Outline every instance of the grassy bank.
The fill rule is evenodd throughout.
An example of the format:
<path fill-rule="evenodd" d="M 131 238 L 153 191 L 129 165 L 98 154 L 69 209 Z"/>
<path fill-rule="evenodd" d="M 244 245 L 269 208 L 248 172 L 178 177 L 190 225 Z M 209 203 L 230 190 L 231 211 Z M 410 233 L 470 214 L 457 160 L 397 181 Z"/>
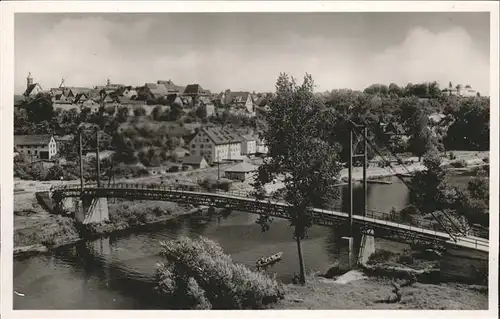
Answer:
<path fill-rule="evenodd" d="M 27 256 L 33 254 L 47 252 L 54 248 L 74 243 L 81 240 L 104 236 L 126 230 L 131 231 L 147 225 L 162 223 L 180 216 L 200 211 L 198 208 L 183 206 L 168 202 L 135 201 L 133 202 L 121 201 L 109 204 L 109 212 L 110 220 L 106 222 L 86 225 L 78 225 L 73 218 L 51 214 L 42 209 L 38 203 L 27 194 L 24 198 L 17 198 L 14 213 L 14 256 Z"/>
<path fill-rule="evenodd" d="M 290 284 L 285 286 L 285 299 L 274 305 L 272 309 L 313 309 L 318 310 L 365 309 L 414 309 L 437 310 L 479 310 L 488 308 L 488 294 L 480 288 L 473 286 L 450 283 L 437 285 L 416 283 L 408 287 L 401 288 L 402 298 L 400 302 L 387 304 L 386 300 L 394 296 L 392 284 L 393 280 L 385 278 L 370 277 L 341 284 L 332 279 L 327 279 L 316 276 L 310 276 L 305 286 Z M 401 284 L 403 281 L 395 281 Z"/>
<path fill-rule="evenodd" d="M 195 213 L 202 210 L 193 206 L 185 205 L 180 205 L 171 202 L 153 201 L 119 201 L 116 203 L 108 203 L 110 219 L 104 222 L 98 223 L 93 223 L 80 226 L 81 233 L 84 238 L 90 238 L 102 236 L 123 231 L 137 229 L 149 225 L 161 223 L 168 221 L 183 215 Z"/>

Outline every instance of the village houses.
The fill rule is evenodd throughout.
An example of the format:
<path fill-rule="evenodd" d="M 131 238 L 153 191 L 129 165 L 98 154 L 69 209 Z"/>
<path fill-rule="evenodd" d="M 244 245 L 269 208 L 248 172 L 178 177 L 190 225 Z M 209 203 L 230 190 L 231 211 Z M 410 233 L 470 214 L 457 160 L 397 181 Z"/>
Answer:
<path fill-rule="evenodd" d="M 202 127 L 189 144 L 190 155 L 200 155 L 206 158 L 206 159 L 210 164 L 226 160 L 238 160 L 242 159 L 241 152 L 241 147 L 242 137 L 232 130 L 219 127 Z"/>
<path fill-rule="evenodd" d="M 57 145 L 55 140 L 52 135 L 14 135 L 14 145 L 17 153 L 26 155 L 30 161 L 41 160 L 51 160 L 57 153 Z"/>

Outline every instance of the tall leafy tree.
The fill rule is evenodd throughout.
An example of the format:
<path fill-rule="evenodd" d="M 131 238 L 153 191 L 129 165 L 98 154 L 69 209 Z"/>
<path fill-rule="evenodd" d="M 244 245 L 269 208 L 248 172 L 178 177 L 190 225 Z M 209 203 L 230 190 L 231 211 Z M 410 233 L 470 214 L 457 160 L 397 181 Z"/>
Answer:
<path fill-rule="evenodd" d="M 424 213 L 430 213 L 437 209 L 442 209 L 444 204 L 443 200 L 441 198 L 447 186 L 445 180 L 446 174 L 441 165 L 441 160 L 438 152 L 435 148 L 425 154 L 423 163 L 426 168 L 424 171 L 416 172 L 411 182 L 410 202 L 420 209 Z"/>
<path fill-rule="evenodd" d="M 39 93 L 33 98 L 26 99 L 23 106 L 26 111 L 27 115 L 29 121 L 37 124 L 44 121 L 51 122 L 54 114 L 53 104 L 51 98 L 51 96 L 47 93 Z"/>
<path fill-rule="evenodd" d="M 277 80 L 276 89 L 276 96 L 271 103 L 270 110 L 266 115 L 267 128 L 262 134 L 269 147 L 269 158 L 259 168 L 256 180 L 254 185 L 258 194 L 263 193 L 263 186 L 273 181 L 278 177 L 282 177 L 285 187 L 283 192 L 284 198 L 291 206 L 291 225 L 294 230 L 293 234 L 297 244 L 300 269 L 300 283 L 305 283 L 304 259 L 302 255 L 301 240 L 305 237 L 307 230 L 311 225 L 311 207 L 321 207 L 337 196 L 337 189 L 333 186 L 338 179 L 340 168 L 336 149 L 323 139 L 321 125 L 324 107 L 319 97 L 315 96 L 313 90 L 314 84 L 311 76 L 306 74 L 302 85 L 297 85 L 294 79 L 289 77 L 285 74 L 281 74 Z"/>

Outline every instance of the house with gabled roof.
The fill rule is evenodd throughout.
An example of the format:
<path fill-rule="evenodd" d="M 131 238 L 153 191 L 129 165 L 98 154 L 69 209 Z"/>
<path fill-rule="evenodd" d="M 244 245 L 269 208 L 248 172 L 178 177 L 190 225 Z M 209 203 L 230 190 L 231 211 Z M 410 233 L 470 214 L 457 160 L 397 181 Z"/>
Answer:
<path fill-rule="evenodd" d="M 252 114 L 255 112 L 253 100 L 251 95 L 250 92 L 229 92 L 225 97 L 225 105 L 246 109 L 247 112 Z"/>
<path fill-rule="evenodd" d="M 184 157 L 182 160 L 182 165 L 185 166 L 190 166 L 196 169 L 201 169 L 205 168 L 209 166 L 204 156 L 198 155 L 191 155 Z"/>
<path fill-rule="evenodd" d="M 161 97 L 164 97 L 168 95 L 168 91 L 166 87 L 162 84 L 152 83 L 146 83 L 145 85 L 138 90 L 138 94 L 142 96 L 143 99 L 150 100 L 157 99 Z"/>
<path fill-rule="evenodd" d="M 83 93 L 88 94 L 91 90 L 90 88 L 82 87 L 64 87 L 63 90 L 63 94 L 66 98 L 66 99 L 70 101 L 74 101 L 77 95 L 81 93 Z"/>
<path fill-rule="evenodd" d="M 189 145 L 189 150 L 191 155 L 197 155 L 204 156 L 210 164 L 226 160 L 242 160 L 241 151 L 242 138 L 238 133 L 231 129 L 227 128 L 212 126 L 207 126 L 201 128 L 190 142 Z"/>
<path fill-rule="evenodd" d="M 196 98 L 200 96 L 210 96 L 211 94 L 211 92 L 202 88 L 201 85 L 197 84 L 189 84 L 191 85 L 187 85 L 185 89 L 183 94 L 187 96 L 191 96 L 192 98 Z"/>
<path fill-rule="evenodd" d="M 26 155 L 31 161 L 38 160 L 49 160 L 53 158 L 57 153 L 57 145 L 55 140 L 52 135 L 14 135 L 14 145 L 17 151 Z"/>
<path fill-rule="evenodd" d="M 253 177 L 258 169 L 258 167 L 252 164 L 245 162 L 241 162 L 232 167 L 225 170 L 225 177 L 232 180 L 238 180 L 243 182 L 244 181 L 251 177 Z"/>
<path fill-rule="evenodd" d="M 173 81 L 169 80 L 167 81 L 163 80 L 159 80 L 158 79 L 157 84 L 164 85 L 168 92 L 168 94 L 175 94 L 179 95 L 183 94 L 186 88 L 187 87 L 176 85 Z"/>

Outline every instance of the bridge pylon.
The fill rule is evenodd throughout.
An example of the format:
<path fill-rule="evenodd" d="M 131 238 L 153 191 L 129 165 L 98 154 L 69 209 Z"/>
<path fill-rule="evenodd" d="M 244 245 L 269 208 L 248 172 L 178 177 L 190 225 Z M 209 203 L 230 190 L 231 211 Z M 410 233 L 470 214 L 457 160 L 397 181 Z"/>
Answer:
<path fill-rule="evenodd" d="M 367 178 L 368 156 L 367 150 L 368 142 L 368 133 L 366 125 L 358 125 L 351 121 L 349 124 L 349 146 L 348 169 L 348 211 L 349 215 L 348 226 L 348 235 L 341 238 L 340 244 L 339 267 L 343 270 L 349 270 L 359 264 L 366 263 L 367 259 L 375 250 L 374 231 L 370 229 L 362 234 L 357 257 L 355 254 L 354 245 L 357 240 L 355 240 L 355 230 L 353 226 L 354 205 L 353 202 L 353 170 L 354 162 L 361 157 L 363 166 L 363 216 L 367 216 Z"/>
<path fill-rule="evenodd" d="M 95 223 L 99 223 L 109 219 L 108 201 L 106 197 L 98 197 L 82 196 L 81 200 L 78 201 L 78 204 L 75 210 L 75 219 L 80 223 L 84 224 Z"/>

